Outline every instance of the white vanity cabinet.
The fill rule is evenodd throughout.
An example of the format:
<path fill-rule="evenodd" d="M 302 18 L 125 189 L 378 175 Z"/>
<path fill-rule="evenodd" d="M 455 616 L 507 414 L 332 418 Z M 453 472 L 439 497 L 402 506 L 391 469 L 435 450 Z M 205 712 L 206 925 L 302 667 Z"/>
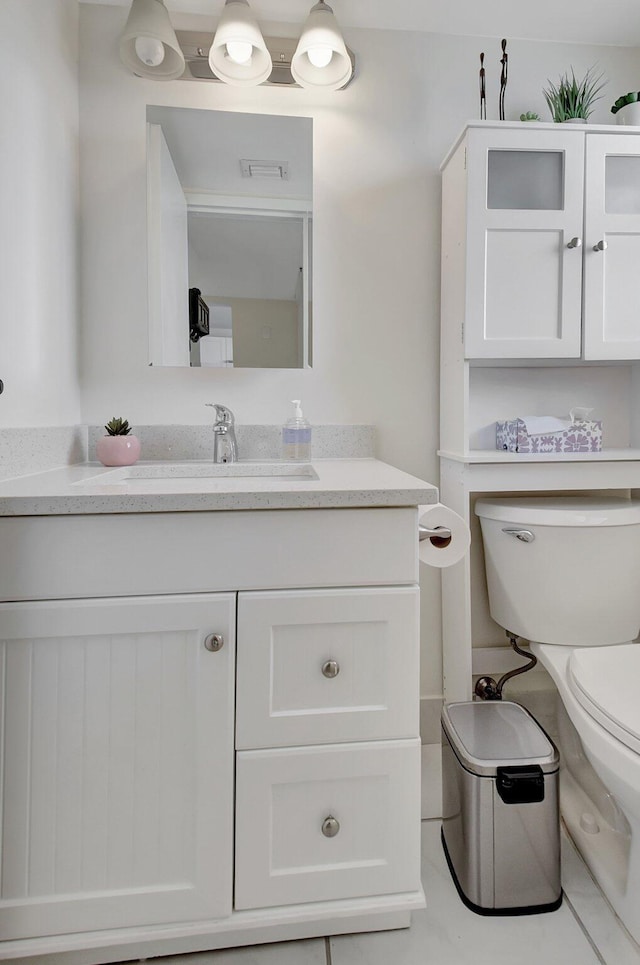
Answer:
<path fill-rule="evenodd" d="M 0 960 L 26 959 L 82 965 L 300 937 L 407 926 L 411 910 L 424 904 L 420 880 L 419 658 L 416 507 L 383 508 L 144 513 L 0 518 L 0 620 L 2 831 L 0 902 Z"/>
<path fill-rule="evenodd" d="M 120 927 L 227 916 L 232 911 L 233 769 L 233 706 L 235 655 L 235 594 L 200 594 L 192 596 L 70 600 L 0 604 L 0 663 L 2 675 L 2 825 L 0 935 L 4 941 Z"/>
<path fill-rule="evenodd" d="M 582 358 L 591 360 L 640 358 L 640 326 L 636 307 L 640 290 L 636 267 L 640 253 L 640 135 L 624 130 L 567 125 L 470 124 L 443 164 L 443 315 L 462 343 L 466 359 L 519 359 Z"/>

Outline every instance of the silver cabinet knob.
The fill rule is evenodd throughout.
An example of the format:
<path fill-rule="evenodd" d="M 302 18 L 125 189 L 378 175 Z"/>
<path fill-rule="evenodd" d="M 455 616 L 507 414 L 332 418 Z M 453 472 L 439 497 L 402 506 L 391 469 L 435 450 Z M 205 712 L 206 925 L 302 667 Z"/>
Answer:
<path fill-rule="evenodd" d="M 604 240 L 600 240 L 597 244 L 593 246 L 593 250 L 597 252 L 602 251 L 603 251 L 608 248 L 608 243 Z"/>
<path fill-rule="evenodd" d="M 577 237 L 573 237 L 567 245 L 568 249 L 580 248 L 582 244 L 581 238 Z"/>
<path fill-rule="evenodd" d="M 207 636 L 204 641 L 204 648 L 211 652 L 218 652 L 224 646 L 224 637 L 220 634 L 214 633 Z"/>
<path fill-rule="evenodd" d="M 330 679 L 334 678 L 338 675 L 340 671 L 340 667 L 337 661 L 333 660 L 327 660 L 322 666 L 322 673 L 325 677 Z"/>
<path fill-rule="evenodd" d="M 337 819 L 331 815 L 328 815 L 323 822 L 321 828 L 322 832 L 325 837 L 331 838 L 337 835 L 340 829 L 340 825 Z"/>

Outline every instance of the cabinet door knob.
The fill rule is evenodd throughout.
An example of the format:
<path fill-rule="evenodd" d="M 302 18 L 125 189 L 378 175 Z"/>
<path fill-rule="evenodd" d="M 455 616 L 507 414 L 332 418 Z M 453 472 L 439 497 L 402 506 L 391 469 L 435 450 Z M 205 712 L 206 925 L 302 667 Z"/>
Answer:
<path fill-rule="evenodd" d="M 608 247 L 608 243 L 604 240 L 600 240 L 597 244 L 593 246 L 593 250 L 597 252 L 602 251 L 603 251 Z"/>
<path fill-rule="evenodd" d="M 322 671 L 323 675 L 327 678 L 334 678 L 338 675 L 340 671 L 340 667 L 337 661 L 333 660 L 327 660 L 322 666 Z"/>
<path fill-rule="evenodd" d="M 204 641 L 204 648 L 211 652 L 218 652 L 224 646 L 224 637 L 220 634 L 214 633 L 207 636 Z"/>
<path fill-rule="evenodd" d="M 567 245 L 568 249 L 580 248 L 582 244 L 581 238 L 577 237 L 573 237 Z"/>
<path fill-rule="evenodd" d="M 331 838 L 337 835 L 340 829 L 340 825 L 337 819 L 331 815 L 328 815 L 323 822 L 321 828 L 322 832 L 325 837 Z"/>

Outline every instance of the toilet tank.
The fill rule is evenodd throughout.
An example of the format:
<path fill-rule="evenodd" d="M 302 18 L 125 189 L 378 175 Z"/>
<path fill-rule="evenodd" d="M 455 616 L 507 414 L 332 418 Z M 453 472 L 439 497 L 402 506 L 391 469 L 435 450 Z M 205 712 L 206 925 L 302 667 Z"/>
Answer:
<path fill-rule="evenodd" d="M 640 628 L 640 501 L 620 498 L 543 496 L 479 499 L 474 509 L 481 522 L 491 617 L 502 627 L 526 639 L 545 643 L 575 646 L 615 644 L 635 639 Z"/>

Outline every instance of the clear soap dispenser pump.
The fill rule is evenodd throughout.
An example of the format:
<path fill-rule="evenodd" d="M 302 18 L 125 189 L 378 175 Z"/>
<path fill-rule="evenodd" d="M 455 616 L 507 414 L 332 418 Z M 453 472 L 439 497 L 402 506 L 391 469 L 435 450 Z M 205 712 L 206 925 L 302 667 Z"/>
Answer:
<path fill-rule="evenodd" d="M 300 462 L 311 460 L 311 445 L 312 429 L 310 424 L 304 417 L 301 406 L 301 400 L 291 400 L 295 408 L 294 414 L 284 425 L 282 431 L 282 456 L 284 460 Z"/>

